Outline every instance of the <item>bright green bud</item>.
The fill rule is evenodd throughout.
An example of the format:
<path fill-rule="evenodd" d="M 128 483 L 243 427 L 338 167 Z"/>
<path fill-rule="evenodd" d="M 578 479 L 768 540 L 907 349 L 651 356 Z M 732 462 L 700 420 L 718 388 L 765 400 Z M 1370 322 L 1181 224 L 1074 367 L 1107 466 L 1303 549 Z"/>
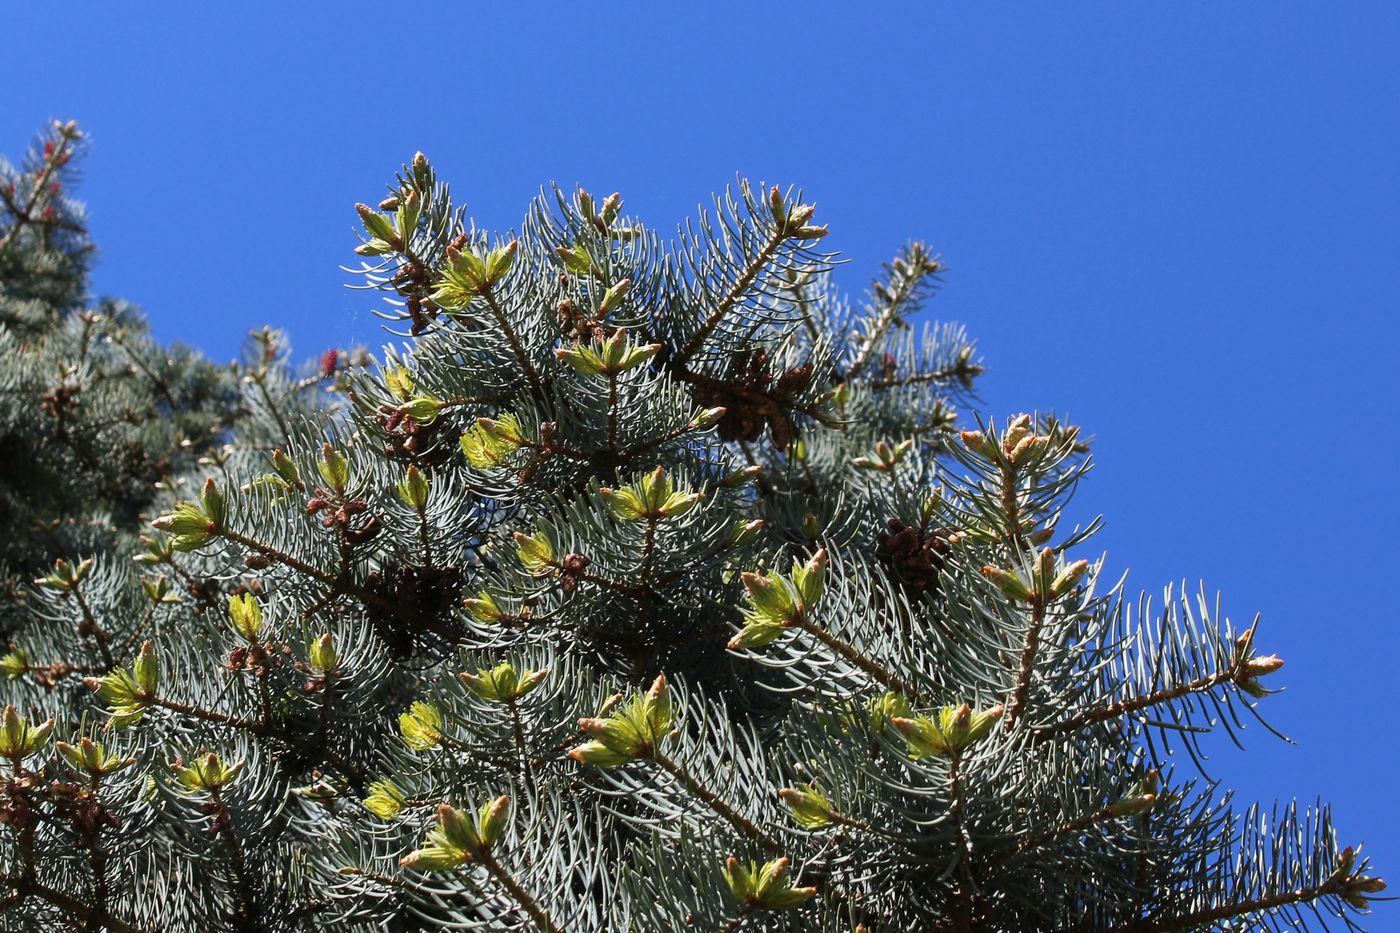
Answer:
<path fill-rule="evenodd" d="M 481 842 L 478 829 L 479 814 L 475 815 L 477 819 L 468 819 L 464 812 L 446 805 L 439 805 L 440 838 L 434 840 L 445 848 L 450 848 L 469 853 L 478 847 Z"/>
<path fill-rule="evenodd" d="M 497 842 L 509 822 L 510 814 L 510 800 L 508 796 L 502 795 L 495 800 L 482 806 L 478 814 L 478 833 L 482 844 L 489 848 Z"/>
<path fill-rule="evenodd" d="M 401 501 L 406 505 L 420 512 L 425 509 L 430 491 L 429 481 L 415 465 L 409 465 L 404 476 L 396 488 L 397 493 Z"/>
<path fill-rule="evenodd" d="M 135 763 L 135 758 L 121 758 L 115 754 L 107 752 L 103 745 L 94 742 L 86 737 L 82 737 L 76 746 L 63 742 L 57 742 L 56 747 L 73 768 L 97 776 L 113 773 Z"/>
<path fill-rule="evenodd" d="M 920 716 L 912 718 L 895 717 L 890 721 L 907 740 L 909 757 L 916 759 L 932 756 L 944 756 L 956 753 L 987 736 L 995 722 L 1003 716 L 1004 708 L 999 705 L 974 713 L 967 704 L 959 706 L 945 706 L 940 710 L 936 720 L 927 716 Z"/>
<path fill-rule="evenodd" d="M 769 861 L 760 868 L 753 862 L 741 863 L 733 856 L 727 859 L 723 875 L 732 895 L 738 903 L 749 909 L 783 910 L 798 906 L 817 892 L 814 887 L 797 888 L 788 884 L 786 877 L 791 862 L 785 857 Z"/>
<path fill-rule="evenodd" d="M 334 448 L 328 443 L 323 443 L 320 458 L 317 463 L 318 470 L 324 481 L 339 493 L 343 493 L 349 482 L 350 474 L 348 461 L 344 454 Z"/>
<path fill-rule="evenodd" d="M 490 592 L 481 591 L 476 599 L 464 599 L 464 605 L 476 620 L 488 624 L 498 622 L 504 614 Z"/>
<path fill-rule="evenodd" d="M 792 788 L 783 788 L 778 791 L 779 797 L 789 808 L 795 821 L 804 829 L 817 829 L 830 824 L 833 820 L 834 812 L 828 799 L 814 784 L 808 783 Z"/>
<path fill-rule="evenodd" d="M 907 698 L 901 694 L 891 691 L 887 691 L 870 701 L 869 705 L 870 721 L 872 726 L 882 730 L 891 720 L 897 717 L 908 717 L 911 712 Z"/>
<path fill-rule="evenodd" d="M 605 291 L 598 307 L 597 316 L 601 318 L 612 310 L 619 304 L 631 285 L 630 279 L 623 279 Z"/>
<path fill-rule="evenodd" d="M 456 869 L 471 859 L 462 851 L 435 846 L 429 846 L 414 851 L 399 861 L 402 867 L 427 872 L 452 871 Z"/>
<path fill-rule="evenodd" d="M 696 415 L 691 422 L 691 427 L 696 430 L 703 430 L 717 425 L 726 413 L 728 409 L 724 407 L 713 407 L 705 410 Z"/>
<path fill-rule="evenodd" d="M 765 575 L 747 572 L 740 575 L 752 607 L 745 610 L 745 617 L 751 622 L 764 622 L 785 626 L 791 625 L 797 613 L 796 597 L 789 582 L 774 570 Z"/>
<path fill-rule="evenodd" d="M 384 371 L 384 379 L 386 387 L 394 396 L 402 400 L 406 400 L 412 396 L 415 386 L 412 376 L 406 367 L 400 365 L 396 365 Z"/>
<path fill-rule="evenodd" d="M 509 798 L 502 797 L 483 806 L 469 820 L 464 812 L 443 804 L 438 809 L 439 826 L 428 833 L 426 846 L 409 854 L 400 863 L 402 867 L 426 871 L 444 871 L 453 870 L 473 860 L 476 855 L 491 847 L 498 839 L 509 819 Z"/>
<path fill-rule="evenodd" d="M 1031 591 L 1024 580 L 1016 573 L 989 565 L 984 565 L 981 570 L 982 575 L 989 579 L 1003 594 L 1010 599 L 1018 601 L 1031 602 L 1033 598 Z"/>
<path fill-rule="evenodd" d="M 592 376 L 612 376 L 641 365 L 654 356 L 661 348 L 662 344 L 634 345 L 627 342 L 625 330 L 619 328 L 606 340 L 588 345 L 580 345 L 555 349 L 556 356 L 581 374 Z"/>
<path fill-rule="evenodd" d="M 744 625 L 737 634 L 732 637 L 727 644 L 728 649 L 736 651 L 747 649 L 763 647 L 775 641 L 787 631 L 787 626 L 766 620 L 754 620 Z"/>
<path fill-rule="evenodd" d="M 370 794 L 363 802 L 364 806 L 380 819 L 391 820 L 399 814 L 406 804 L 406 797 L 394 783 L 386 778 L 370 783 L 368 787 Z"/>
<path fill-rule="evenodd" d="M 227 505 L 226 498 L 217 486 L 212 478 L 207 478 L 200 493 L 200 501 L 204 514 L 216 528 L 222 527 L 226 521 L 227 513 Z"/>
<path fill-rule="evenodd" d="M 173 550 L 184 552 L 195 550 L 203 546 L 213 539 L 213 532 L 218 528 L 197 504 L 184 502 L 176 505 L 173 511 L 157 518 L 151 523 L 153 527 L 171 534 L 172 538 L 170 545 Z"/>
<path fill-rule="evenodd" d="M 289 486 L 301 488 L 302 484 L 296 464 L 279 449 L 274 450 L 271 459 L 275 473 Z"/>
<path fill-rule="evenodd" d="M 423 701 L 414 701 L 408 711 L 400 715 L 399 721 L 402 738 L 411 749 L 422 751 L 433 748 L 441 742 L 443 735 L 443 719 L 439 709 Z"/>
<path fill-rule="evenodd" d="M 245 762 L 241 761 L 231 766 L 224 763 L 217 754 L 212 752 L 194 760 L 188 767 L 174 766 L 178 781 L 190 790 L 211 792 L 219 790 L 229 784 L 244 767 Z"/>
<path fill-rule="evenodd" d="M 334 670 L 338 662 L 338 656 L 330 634 L 326 633 L 311 641 L 308 647 L 309 658 L 313 667 L 323 674 L 329 673 Z"/>
<path fill-rule="evenodd" d="M 415 231 L 420 214 L 421 200 L 418 190 L 410 189 L 406 197 L 402 198 L 397 206 L 396 219 L 397 234 L 406 244 Z"/>
<path fill-rule="evenodd" d="M 634 757 L 617 751 L 600 741 L 594 740 L 580 744 L 569 751 L 567 756 L 582 764 L 586 764 L 601 768 L 610 768 L 622 766 L 630 762 Z"/>
<path fill-rule="evenodd" d="M 676 492 L 674 485 L 662 466 L 621 490 L 601 489 L 600 494 L 609 502 L 616 517 L 626 521 L 636 521 L 644 518 L 655 519 L 666 517 L 678 517 L 691 509 L 702 498 L 702 494 Z"/>
<path fill-rule="evenodd" d="M 55 722 L 51 719 L 35 727 L 31 727 L 26 719 L 19 717 L 15 708 L 8 704 L 0 717 L 0 755 L 18 762 L 34 752 L 44 744 L 53 728 Z"/>
<path fill-rule="evenodd" d="M 228 603 L 228 612 L 233 629 L 251 644 L 256 643 L 263 623 L 263 616 L 261 608 L 251 593 L 230 596 Z"/>
<path fill-rule="evenodd" d="M 762 519 L 756 519 L 751 521 L 739 523 L 730 534 L 729 541 L 730 546 L 738 547 L 751 543 L 756 537 L 764 523 Z"/>
<path fill-rule="evenodd" d="M 91 677 L 84 678 L 83 683 L 91 689 L 95 690 L 110 709 L 112 728 L 122 729 L 141 721 L 148 703 L 147 695 L 130 673 L 122 669 L 116 669 L 101 678 Z"/>
<path fill-rule="evenodd" d="M 500 247 L 492 251 L 485 262 L 485 276 L 486 284 L 493 285 L 501 281 L 510 270 L 519 247 L 518 241 L 513 241 L 504 247 Z"/>
<path fill-rule="evenodd" d="M 531 537 L 519 532 L 514 533 L 517 555 L 525 569 L 532 574 L 538 576 L 549 573 L 554 556 L 553 546 L 545 530 L 539 530 Z"/>
<path fill-rule="evenodd" d="M 650 730 L 649 741 L 656 746 L 672 731 L 675 713 L 669 688 L 663 675 L 659 675 L 652 684 L 644 698 L 643 707 Z"/>
<path fill-rule="evenodd" d="M 398 411 L 411 418 L 416 422 L 425 426 L 431 424 L 437 417 L 443 406 L 442 401 L 426 396 L 412 398 L 398 406 Z"/>
<path fill-rule="evenodd" d="M 533 671 L 527 669 L 522 675 L 508 662 L 504 662 L 491 669 L 480 669 L 474 673 L 464 672 L 458 674 L 459 679 L 478 697 L 493 702 L 511 702 L 524 696 L 534 689 L 547 674 L 546 670 Z"/>
<path fill-rule="evenodd" d="M 582 276 L 593 274 L 594 264 L 591 256 L 584 243 L 580 242 L 573 247 L 556 247 L 556 253 L 569 273 Z"/>
<path fill-rule="evenodd" d="M 511 414 L 505 414 L 496 419 L 481 418 L 461 436 L 460 444 L 469 463 L 476 469 L 490 469 L 502 465 L 508 457 L 525 444 L 518 418 Z"/>
<path fill-rule="evenodd" d="M 464 252 L 449 246 L 444 253 L 448 261 L 447 274 L 461 289 L 468 293 L 475 293 L 488 282 L 486 262 L 469 249 Z"/>
<path fill-rule="evenodd" d="M 29 670 L 29 660 L 26 653 L 22 647 L 16 646 L 0 659 L 0 674 L 11 680 L 16 679 L 24 675 Z"/>
<path fill-rule="evenodd" d="M 151 696 L 155 694 L 159 676 L 159 665 L 150 640 L 146 640 L 142 643 L 137 657 L 133 663 L 132 670 L 133 678 L 136 683 L 146 695 Z"/>
<path fill-rule="evenodd" d="M 823 547 L 804 565 L 794 565 L 792 579 L 803 612 L 810 612 L 818 603 L 824 591 L 825 570 L 828 560 L 827 551 Z"/>
<path fill-rule="evenodd" d="M 574 748 L 567 754 L 576 761 L 601 767 L 616 767 L 659 746 L 673 732 L 675 712 L 664 676 L 659 675 L 645 695 L 635 695 L 613 715 L 579 719 L 579 728 L 594 739 Z"/>
<path fill-rule="evenodd" d="M 817 890 L 813 887 L 795 888 L 787 882 L 786 877 L 791 862 L 785 857 L 767 862 L 760 871 L 755 889 L 754 900 L 762 907 L 769 910 L 785 910 L 799 905 L 811 897 Z"/>
<path fill-rule="evenodd" d="M 579 729 L 619 754 L 633 757 L 641 750 L 646 740 L 642 730 L 632 718 L 625 716 L 598 718 L 585 717 L 578 720 Z"/>
<path fill-rule="evenodd" d="M 1063 595 L 1071 590 L 1086 573 L 1090 566 L 1088 560 L 1079 560 L 1065 566 L 1053 580 L 1050 589 L 1051 597 L 1057 597 Z"/>
<path fill-rule="evenodd" d="M 372 239 L 381 241 L 385 244 L 392 244 L 399 238 L 393 224 L 387 216 L 377 213 L 370 206 L 360 203 L 356 203 L 355 208 L 361 219 L 367 232 Z"/>

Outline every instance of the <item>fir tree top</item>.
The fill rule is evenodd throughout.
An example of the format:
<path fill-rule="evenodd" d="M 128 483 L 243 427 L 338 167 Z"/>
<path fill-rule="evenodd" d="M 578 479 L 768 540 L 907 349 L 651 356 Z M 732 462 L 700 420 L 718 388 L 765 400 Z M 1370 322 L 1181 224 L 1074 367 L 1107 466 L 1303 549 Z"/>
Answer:
<path fill-rule="evenodd" d="M 31 610 L 1 666 L 10 703 L 2 729 L 5 925 L 83 924 L 114 929 L 1049 930 L 1292 929 L 1323 915 L 1351 924 L 1384 886 L 1357 851 L 1337 845 L 1327 810 L 1238 811 L 1194 766 L 1173 764 L 1216 724 L 1233 733 L 1267 696 L 1282 664 L 1203 596 L 1130 599 L 1085 549 L 1097 526 L 1068 527 L 1064 507 L 1091 463 L 1082 433 L 1048 414 L 964 423 L 980 362 L 961 327 L 911 324 L 944 269 L 928 247 L 910 243 L 856 303 L 832 289 L 825 229 L 798 191 L 741 182 L 669 241 L 624 212 L 620 197 L 546 190 L 516 232 L 495 236 L 472 226 L 421 154 L 404 167 L 377 208 L 359 204 L 363 281 L 402 340 L 373 362 L 327 373 L 338 407 L 301 390 L 276 351 L 244 365 L 248 435 L 171 485 L 140 553 L 76 555 L 33 584 Z"/>

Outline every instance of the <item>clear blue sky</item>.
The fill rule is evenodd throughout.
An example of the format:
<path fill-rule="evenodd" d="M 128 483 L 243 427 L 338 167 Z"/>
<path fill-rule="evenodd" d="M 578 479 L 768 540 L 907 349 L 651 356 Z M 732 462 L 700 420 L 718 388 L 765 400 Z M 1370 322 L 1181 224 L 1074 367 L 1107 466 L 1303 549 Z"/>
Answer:
<path fill-rule="evenodd" d="M 1099 470 L 1081 492 L 1082 510 L 1107 515 L 1102 544 L 1136 588 L 1204 578 L 1239 623 L 1262 612 L 1261 646 L 1289 660 L 1267 713 L 1300 743 L 1291 748 L 1254 729 L 1244 755 L 1222 745 L 1214 769 L 1247 797 L 1331 798 L 1347 841 L 1365 840 L 1386 875 L 1400 882 L 1400 808 L 1395 805 L 1398 557 L 1400 441 L 1397 299 L 1400 247 L 1400 5 L 1392 3 L 1079 3 L 1048 4 L 933 4 L 349 3 L 209 4 L 27 4 L 6 47 L 7 90 L 0 98 L 0 148 L 11 154 L 50 116 L 79 118 L 95 140 L 83 194 L 101 250 L 97 288 L 145 305 L 160 336 L 185 340 L 227 359 L 247 328 L 267 321 L 288 328 L 305 356 L 354 341 L 380 343 L 375 323 L 336 265 L 353 260 L 353 201 L 376 199 L 399 162 L 424 149 L 485 226 L 516 225 L 532 192 L 550 179 L 621 193 L 653 226 L 670 227 L 736 173 L 804 186 L 851 263 L 839 275 L 853 289 L 910 236 L 935 243 L 952 270 L 932 313 L 968 323 L 990 368 L 982 387 L 989 414 L 1054 407 L 1096 434 Z"/>

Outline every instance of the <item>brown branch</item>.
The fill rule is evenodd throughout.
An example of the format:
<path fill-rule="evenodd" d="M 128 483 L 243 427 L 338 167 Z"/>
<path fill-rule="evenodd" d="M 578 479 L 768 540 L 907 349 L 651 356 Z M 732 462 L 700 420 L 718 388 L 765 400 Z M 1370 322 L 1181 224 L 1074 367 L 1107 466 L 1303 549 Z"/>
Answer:
<path fill-rule="evenodd" d="M 804 619 L 800 619 L 795 624 L 796 628 L 811 635 L 887 688 L 903 695 L 911 700 L 918 701 L 919 693 L 901 678 L 869 658 L 853 646 L 822 628 Z"/>
<path fill-rule="evenodd" d="M 64 892 L 51 888 L 32 878 L 19 883 L 16 887 L 22 887 L 26 893 L 33 893 L 51 904 L 77 916 L 85 921 L 104 927 L 114 933 L 147 933 L 144 929 L 122 921 L 105 910 L 99 910 Z"/>
<path fill-rule="evenodd" d="M 340 577 L 336 577 L 261 542 L 226 528 L 218 528 L 214 533 L 251 549 L 262 555 L 327 585 L 337 594 L 353 596 L 380 609 L 392 613 L 398 613 L 402 607 L 393 601 Z"/>
<path fill-rule="evenodd" d="M 65 135 L 59 134 L 59 143 L 52 154 L 45 159 L 42 171 L 36 176 L 25 205 L 22 210 L 16 210 L 7 195 L 6 200 L 15 215 L 16 223 L 0 240 L 0 250 L 6 249 L 12 243 L 24 227 L 34 222 L 32 214 L 44 192 L 48 187 L 55 171 L 65 162 L 70 146 L 70 139 Z"/>
<path fill-rule="evenodd" d="M 109 637 L 105 630 L 99 623 L 84 596 L 83 596 L 80 582 L 73 585 L 72 590 L 83 615 L 84 629 L 95 640 L 108 671 L 115 667 L 116 663 L 108 645 Z"/>
<path fill-rule="evenodd" d="M 786 237 L 784 230 L 780 225 L 775 231 L 760 251 L 735 281 L 695 334 L 672 360 L 672 366 L 681 367 L 696 352 L 746 290 L 775 253 Z"/>
<path fill-rule="evenodd" d="M 1016 683 L 1013 692 L 1011 701 L 1008 705 L 1004 728 L 1009 731 L 1019 720 L 1026 707 L 1041 632 L 1046 613 L 1045 596 L 1037 591 L 1033 596 L 1031 618 L 1030 624 L 1027 630 Z"/>
<path fill-rule="evenodd" d="M 712 810 L 749 838 L 757 842 L 772 854 L 777 855 L 783 853 L 779 841 L 739 813 L 716 794 L 701 784 L 683 768 L 658 750 L 653 749 L 647 757 L 677 780 Z"/>
<path fill-rule="evenodd" d="M 498 326 L 502 329 L 513 352 L 517 358 L 533 387 L 540 388 L 541 380 L 503 309 L 500 306 L 492 289 L 486 285 L 480 292 Z"/>
<path fill-rule="evenodd" d="M 953 922 L 958 931 L 971 931 L 973 927 L 973 906 L 971 902 L 976 886 L 973 878 L 974 846 L 966 828 L 966 819 L 960 772 L 960 756 L 956 752 L 948 757 L 948 773 L 950 800 L 950 812 L 958 845 L 962 853 L 959 864 L 960 881 L 953 886 L 957 901 Z"/>
<path fill-rule="evenodd" d="M 907 302 L 923 279 L 925 275 L 912 275 L 904 277 L 901 281 L 899 290 L 891 294 L 855 361 L 845 375 L 848 380 L 856 377 L 869 361 L 876 347 L 899 315 L 899 310 Z"/>
<path fill-rule="evenodd" d="M 1068 821 L 1054 828 L 1021 840 L 1014 845 L 1002 851 L 990 855 L 983 864 L 987 867 L 994 867 L 1011 860 L 1031 850 L 1051 843 L 1065 836 L 1078 832 L 1095 824 L 1120 816 L 1112 805 L 1101 809 Z"/>
<path fill-rule="evenodd" d="M 472 854 L 487 870 L 510 894 L 532 919 L 538 929 L 547 933 L 561 933 L 560 929 L 541 905 L 495 858 L 489 850 L 483 849 Z"/>
<path fill-rule="evenodd" d="M 1035 730 L 1033 736 L 1036 741 L 1042 741 L 1070 732 L 1087 725 L 1129 714 L 1180 698 L 1191 694 L 1205 691 L 1226 683 L 1235 682 L 1241 675 L 1241 668 L 1233 667 L 1170 688 L 1166 688 L 1147 695 L 1125 699 L 1097 709 L 1088 710 L 1053 725 Z"/>
<path fill-rule="evenodd" d="M 1109 929 L 1108 933 L 1160 933 L 1166 931 L 1201 927 L 1219 921 L 1313 900 L 1340 892 L 1340 886 L 1335 878 L 1330 878 L 1326 882 L 1286 892 L 1254 898 L 1236 903 L 1209 908 L 1169 917 L 1137 919 L 1116 925 Z"/>
<path fill-rule="evenodd" d="M 871 388 L 878 389 L 896 388 L 931 382 L 947 381 L 970 371 L 966 365 L 955 365 L 954 367 L 913 374 L 905 377 L 875 380 L 864 384 Z"/>

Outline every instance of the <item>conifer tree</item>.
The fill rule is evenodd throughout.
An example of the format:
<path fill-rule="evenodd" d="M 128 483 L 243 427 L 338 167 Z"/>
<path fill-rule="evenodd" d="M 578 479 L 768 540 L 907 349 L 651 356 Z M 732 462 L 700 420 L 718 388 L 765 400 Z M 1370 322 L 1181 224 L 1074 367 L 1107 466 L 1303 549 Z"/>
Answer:
<path fill-rule="evenodd" d="M 1087 548 L 1098 523 L 1068 528 L 1064 507 L 1090 465 L 1081 432 L 1047 414 L 969 423 L 965 409 L 982 368 L 962 327 L 913 324 L 944 269 L 930 249 L 911 242 L 854 303 L 832 289 L 825 230 L 799 192 L 741 182 L 669 241 L 624 212 L 621 198 L 547 190 L 531 206 L 518 232 L 496 236 L 473 226 L 420 153 L 375 208 L 359 204 L 363 284 L 398 338 L 374 363 L 338 373 L 331 396 L 297 392 L 283 356 L 265 361 L 262 382 L 287 388 L 227 453 L 168 486 L 139 554 L 97 552 L 39 578 L 3 670 L 9 703 L 0 733 L 0 921 L 6 929 L 219 930 L 1106 930 L 1320 929 L 1324 916 L 1353 927 L 1383 886 L 1364 856 L 1337 843 L 1327 809 L 1239 809 L 1191 762 L 1202 730 L 1236 730 L 1266 699 L 1281 666 L 1257 625 L 1234 626 L 1204 594 L 1132 599 Z"/>
<path fill-rule="evenodd" d="M 9 601 L 16 597 L 14 578 L 26 579 L 58 558 L 110 549 L 119 535 L 136 531 L 139 513 L 153 501 L 158 486 L 187 470 L 210 445 L 218 442 L 237 416 L 237 390 L 229 376 L 185 348 L 156 346 L 139 311 L 116 299 L 91 300 L 87 275 L 93 252 L 81 206 L 70 197 L 85 141 L 76 124 L 55 122 L 17 167 L 0 160 L 0 358 L 0 497 L 0 569 Z"/>

